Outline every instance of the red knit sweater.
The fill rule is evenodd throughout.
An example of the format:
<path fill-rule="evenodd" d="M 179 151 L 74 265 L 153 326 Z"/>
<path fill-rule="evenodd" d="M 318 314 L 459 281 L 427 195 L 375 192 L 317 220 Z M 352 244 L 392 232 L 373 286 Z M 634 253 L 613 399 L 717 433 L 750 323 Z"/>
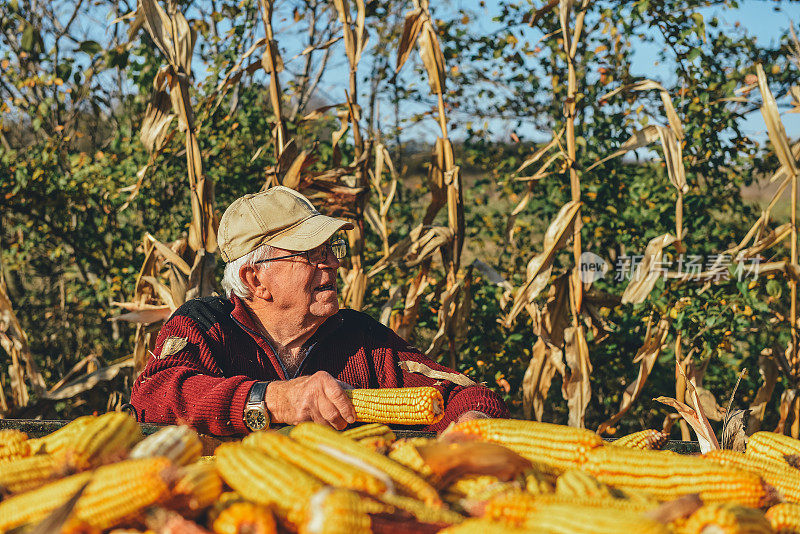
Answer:
<path fill-rule="evenodd" d="M 160 331 L 153 356 L 134 383 L 131 400 L 140 422 L 163 424 L 187 424 L 202 432 L 218 435 L 242 434 L 247 432 L 242 418 L 250 387 L 257 381 L 287 380 L 286 373 L 266 338 L 261 335 L 242 301 L 234 296 L 229 300 L 217 296 L 191 300 L 176 310 Z M 321 370 L 356 388 L 433 386 L 440 390 L 446 403 L 445 416 L 438 424 L 416 429 L 439 431 L 466 411 L 477 410 L 493 417 L 508 417 L 508 409 L 496 393 L 482 386 L 461 387 L 446 380 L 438 380 L 399 368 L 401 360 L 418 362 L 438 371 L 455 372 L 430 360 L 388 328 L 361 312 L 343 309 L 326 321 L 306 343 L 306 356 L 297 375 L 310 375 Z"/>

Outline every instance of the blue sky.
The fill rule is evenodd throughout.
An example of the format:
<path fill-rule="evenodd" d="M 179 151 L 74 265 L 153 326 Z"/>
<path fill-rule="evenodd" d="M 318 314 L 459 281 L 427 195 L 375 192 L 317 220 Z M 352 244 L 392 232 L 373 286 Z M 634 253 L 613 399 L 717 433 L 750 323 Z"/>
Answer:
<path fill-rule="evenodd" d="M 700 10 L 706 20 L 716 15 L 723 27 L 732 27 L 737 21 L 747 33 L 756 37 L 761 45 L 778 44 L 782 35 L 787 33 L 791 24 L 795 24 L 795 30 L 800 35 L 800 1 L 740 0 L 738 9 L 713 7 Z M 636 48 L 633 61 L 634 74 L 670 84 L 669 74 L 663 66 L 657 64 L 658 45 L 654 43 L 639 43 Z M 496 13 L 496 4 L 487 0 L 481 8 L 479 0 L 456 0 L 452 5 L 457 9 L 467 9 L 486 14 L 481 20 L 482 27 L 488 31 L 499 27 L 490 21 Z M 759 111 L 748 116 L 742 128 L 743 133 L 755 139 L 762 140 L 766 138 L 766 127 Z M 800 113 L 787 113 L 787 106 L 781 106 L 782 118 L 788 134 L 792 138 L 800 137 Z M 437 9 L 432 1 L 432 10 Z M 774 95 L 780 100 L 783 95 Z"/>
<path fill-rule="evenodd" d="M 742 0 L 738 9 L 708 8 L 702 11 L 706 19 L 715 14 L 724 26 L 732 25 L 738 21 L 749 34 L 755 35 L 762 44 L 777 43 L 781 36 L 786 33 L 791 22 L 800 25 L 800 1 Z M 430 3 L 434 17 L 443 18 L 463 8 L 479 14 L 478 20 L 472 22 L 479 25 L 482 31 L 492 31 L 500 27 L 491 20 L 497 13 L 497 2 L 486 0 L 482 8 L 479 0 L 435 0 Z M 332 101 L 341 101 L 347 67 L 341 42 L 334 45 L 333 58 L 320 86 L 320 92 Z M 658 44 L 640 43 L 634 56 L 634 74 L 669 83 L 669 74 L 663 66 L 655 64 L 658 50 Z M 277 36 L 285 61 L 297 54 L 305 46 L 297 36 L 303 23 L 288 20 L 276 12 Z M 750 115 L 743 126 L 744 133 L 756 139 L 765 139 L 766 128 L 759 112 Z M 409 130 L 409 134 L 421 140 L 432 140 L 439 133 L 435 122 L 432 118 Z M 107 37 L 111 29 L 107 26 L 103 27 L 101 14 L 95 17 L 87 17 L 82 22 L 88 37 L 102 31 Z M 800 114 L 784 113 L 782 117 L 790 137 L 800 137 Z M 507 139 L 511 128 L 503 124 L 492 125 L 494 132 L 500 138 Z M 203 76 L 202 64 L 198 61 L 194 63 L 195 78 Z M 539 138 L 536 132 L 516 131 L 528 138 Z M 360 66 L 361 72 L 368 72 L 370 66 L 366 57 Z M 297 70 L 301 59 L 287 63 L 290 70 Z M 382 107 L 382 116 L 390 115 L 390 106 L 386 102 Z M 277 7 L 293 4 L 279 1 Z M 412 106 L 405 111 L 422 111 Z M 187 16 L 196 17 L 197 13 L 189 12 Z M 425 80 L 416 80 L 421 84 L 426 85 Z M 361 88 L 365 89 L 367 85 L 362 82 Z M 415 52 L 413 61 L 417 61 Z"/>

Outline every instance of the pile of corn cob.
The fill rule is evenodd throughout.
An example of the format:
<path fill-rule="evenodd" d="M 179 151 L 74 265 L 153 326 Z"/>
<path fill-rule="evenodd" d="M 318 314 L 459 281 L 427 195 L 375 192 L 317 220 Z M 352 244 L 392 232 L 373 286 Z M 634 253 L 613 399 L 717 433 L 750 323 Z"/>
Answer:
<path fill-rule="evenodd" d="M 437 439 L 397 439 L 385 424 L 370 423 L 340 432 L 312 423 L 303 423 L 286 432 L 258 432 L 218 446 L 213 456 L 202 456 L 198 434 L 186 427 L 167 427 L 145 439 L 137 423 L 127 414 L 110 413 L 80 418 L 46 437 L 31 439 L 16 430 L 0 430 L 0 533 L 40 526 L 39 532 L 87 533 L 116 532 L 252 534 L 280 532 L 361 534 L 371 532 L 518 533 L 670 533 L 683 534 L 800 532 L 800 473 L 795 466 L 800 450 L 800 441 L 765 431 L 751 435 L 746 453 L 718 451 L 690 457 L 660 450 L 667 436 L 655 431 L 643 431 L 608 444 L 590 431 L 531 421 L 480 419 L 453 424 Z M 358 410 L 361 420 L 433 421 L 441 415 L 405 409 L 403 414 L 380 415 L 376 401 Z"/>

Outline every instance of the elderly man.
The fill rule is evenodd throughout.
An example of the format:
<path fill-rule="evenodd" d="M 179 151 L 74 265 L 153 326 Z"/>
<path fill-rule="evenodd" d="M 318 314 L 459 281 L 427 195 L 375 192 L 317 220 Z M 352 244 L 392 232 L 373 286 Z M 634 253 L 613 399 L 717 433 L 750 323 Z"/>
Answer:
<path fill-rule="evenodd" d="M 455 420 L 484 416 L 507 417 L 507 408 L 495 392 L 471 382 L 468 378 L 431 361 L 389 329 L 362 312 L 338 308 L 337 271 L 347 249 L 344 240 L 333 238 L 338 231 L 351 228 L 351 223 L 321 215 L 303 195 L 284 187 L 275 187 L 263 192 L 238 199 L 228 208 L 221 219 L 218 238 L 220 254 L 226 262 L 222 286 L 229 298 L 211 297 L 190 300 L 175 311 L 159 333 L 154 354 L 134 384 L 131 401 L 140 422 L 189 425 L 203 432 L 219 435 L 241 434 L 280 423 L 293 424 L 311 420 L 341 429 L 354 421 L 354 409 L 342 388 L 433 386 L 440 390 L 446 403 L 444 419 L 425 430 L 438 430 Z"/>

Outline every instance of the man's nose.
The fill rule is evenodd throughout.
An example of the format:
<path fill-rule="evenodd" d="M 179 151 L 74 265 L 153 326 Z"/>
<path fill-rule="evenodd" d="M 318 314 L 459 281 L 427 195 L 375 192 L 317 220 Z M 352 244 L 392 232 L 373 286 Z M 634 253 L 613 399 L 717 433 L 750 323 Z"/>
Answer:
<path fill-rule="evenodd" d="M 325 252 L 325 259 L 323 264 L 326 268 L 337 269 L 342 265 L 340 261 L 333 252 L 330 246 L 328 246 Z"/>

